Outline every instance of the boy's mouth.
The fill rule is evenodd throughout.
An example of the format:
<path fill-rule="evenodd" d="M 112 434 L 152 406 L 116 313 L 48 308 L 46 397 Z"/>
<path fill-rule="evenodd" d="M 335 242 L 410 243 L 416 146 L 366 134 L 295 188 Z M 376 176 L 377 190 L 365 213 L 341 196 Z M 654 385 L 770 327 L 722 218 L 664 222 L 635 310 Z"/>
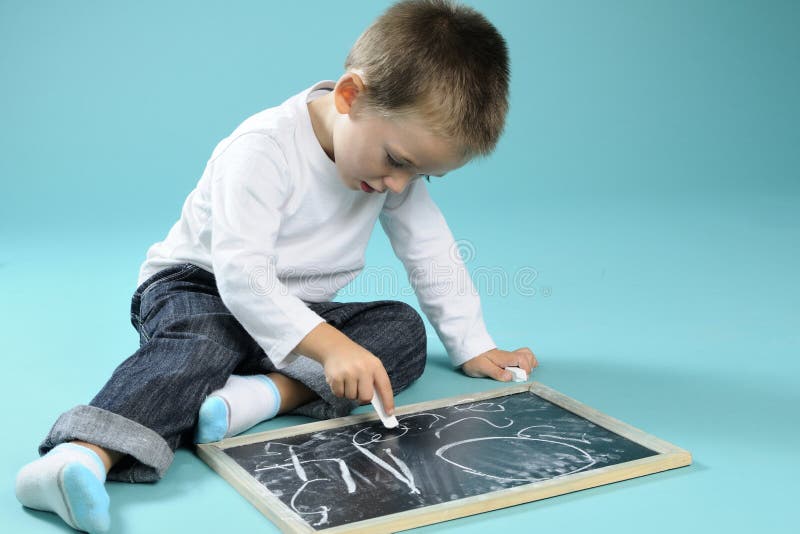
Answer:
<path fill-rule="evenodd" d="M 377 191 L 364 181 L 361 181 L 360 184 L 361 189 L 365 192 L 371 193 Z"/>

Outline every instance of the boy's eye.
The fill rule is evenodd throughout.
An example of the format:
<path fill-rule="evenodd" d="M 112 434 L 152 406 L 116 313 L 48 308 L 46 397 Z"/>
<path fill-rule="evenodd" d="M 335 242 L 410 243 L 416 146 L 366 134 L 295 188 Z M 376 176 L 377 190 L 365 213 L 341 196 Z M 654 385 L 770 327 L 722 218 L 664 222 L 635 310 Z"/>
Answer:
<path fill-rule="evenodd" d="M 393 167 L 398 168 L 404 167 L 404 164 L 393 159 L 392 156 L 387 153 L 387 161 L 389 165 Z"/>

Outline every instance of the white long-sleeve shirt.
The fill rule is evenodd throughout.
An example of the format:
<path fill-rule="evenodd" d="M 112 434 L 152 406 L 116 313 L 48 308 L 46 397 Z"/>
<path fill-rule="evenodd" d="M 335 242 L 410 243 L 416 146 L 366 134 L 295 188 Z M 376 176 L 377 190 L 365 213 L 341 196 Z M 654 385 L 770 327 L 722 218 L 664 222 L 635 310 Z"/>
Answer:
<path fill-rule="evenodd" d="M 454 254 L 454 237 L 421 180 L 412 181 L 402 193 L 369 194 L 347 188 L 313 132 L 307 103 L 333 88 L 334 81 L 322 81 L 276 106 L 249 117 L 216 146 L 197 185 L 184 202 L 181 215 L 164 240 L 151 245 L 139 272 L 138 285 L 163 268 L 188 261 L 214 274 L 222 301 L 279 369 L 299 356 L 292 350 L 323 319 L 307 307 L 306 302 L 328 302 L 362 271 L 369 237 L 378 219 L 407 272 L 422 309 L 439 336 L 455 367 L 495 346 L 484 325 L 479 297 L 458 254 Z"/>

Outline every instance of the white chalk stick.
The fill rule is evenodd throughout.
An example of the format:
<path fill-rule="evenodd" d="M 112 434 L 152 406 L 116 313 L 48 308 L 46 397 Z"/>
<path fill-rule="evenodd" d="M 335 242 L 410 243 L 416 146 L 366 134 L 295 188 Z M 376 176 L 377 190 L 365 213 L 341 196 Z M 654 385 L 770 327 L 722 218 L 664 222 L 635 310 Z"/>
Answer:
<path fill-rule="evenodd" d="M 398 427 L 399 423 L 395 415 L 389 417 L 386 413 L 382 403 L 380 399 L 377 395 L 374 395 L 371 402 L 382 422 L 386 428 L 393 428 Z"/>
<path fill-rule="evenodd" d="M 513 366 L 511 367 L 506 367 L 505 369 L 512 373 L 513 381 L 516 382 L 522 382 L 527 381 L 528 377 L 526 372 L 522 368 Z"/>

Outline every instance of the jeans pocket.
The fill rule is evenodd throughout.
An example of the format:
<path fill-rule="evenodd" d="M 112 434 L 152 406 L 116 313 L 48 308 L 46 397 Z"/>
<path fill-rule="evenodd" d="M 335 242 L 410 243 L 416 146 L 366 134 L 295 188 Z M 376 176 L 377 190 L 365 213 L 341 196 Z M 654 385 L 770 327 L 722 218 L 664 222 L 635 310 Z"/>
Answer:
<path fill-rule="evenodd" d="M 190 263 L 186 263 L 164 268 L 153 275 L 141 285 L 133 296 L 131 308 L 131 321 L 134 327 L 140 334 L 142 343 L 150 338 L 144 333 L 143 326 L 150 312 L 147 306 L 142 306 L 146 301 L 145 297 L 149 295 L 154 288 L 160 287 L 163 283 L 177 281 L 185 279 L 198 271 L 200 267 Z"/>
<path fill-rule="evenodd" d="M 140 300 L 156 286 L 165 282 L 180 280 L 184 279 L 196 272 L 201 268 L 191 263 L 187 263 L 163 269 L 151 277 L 151 278 L 149 283 L 140 294 Z M 147 284 L 146 281 L 143 285 Z"/>

